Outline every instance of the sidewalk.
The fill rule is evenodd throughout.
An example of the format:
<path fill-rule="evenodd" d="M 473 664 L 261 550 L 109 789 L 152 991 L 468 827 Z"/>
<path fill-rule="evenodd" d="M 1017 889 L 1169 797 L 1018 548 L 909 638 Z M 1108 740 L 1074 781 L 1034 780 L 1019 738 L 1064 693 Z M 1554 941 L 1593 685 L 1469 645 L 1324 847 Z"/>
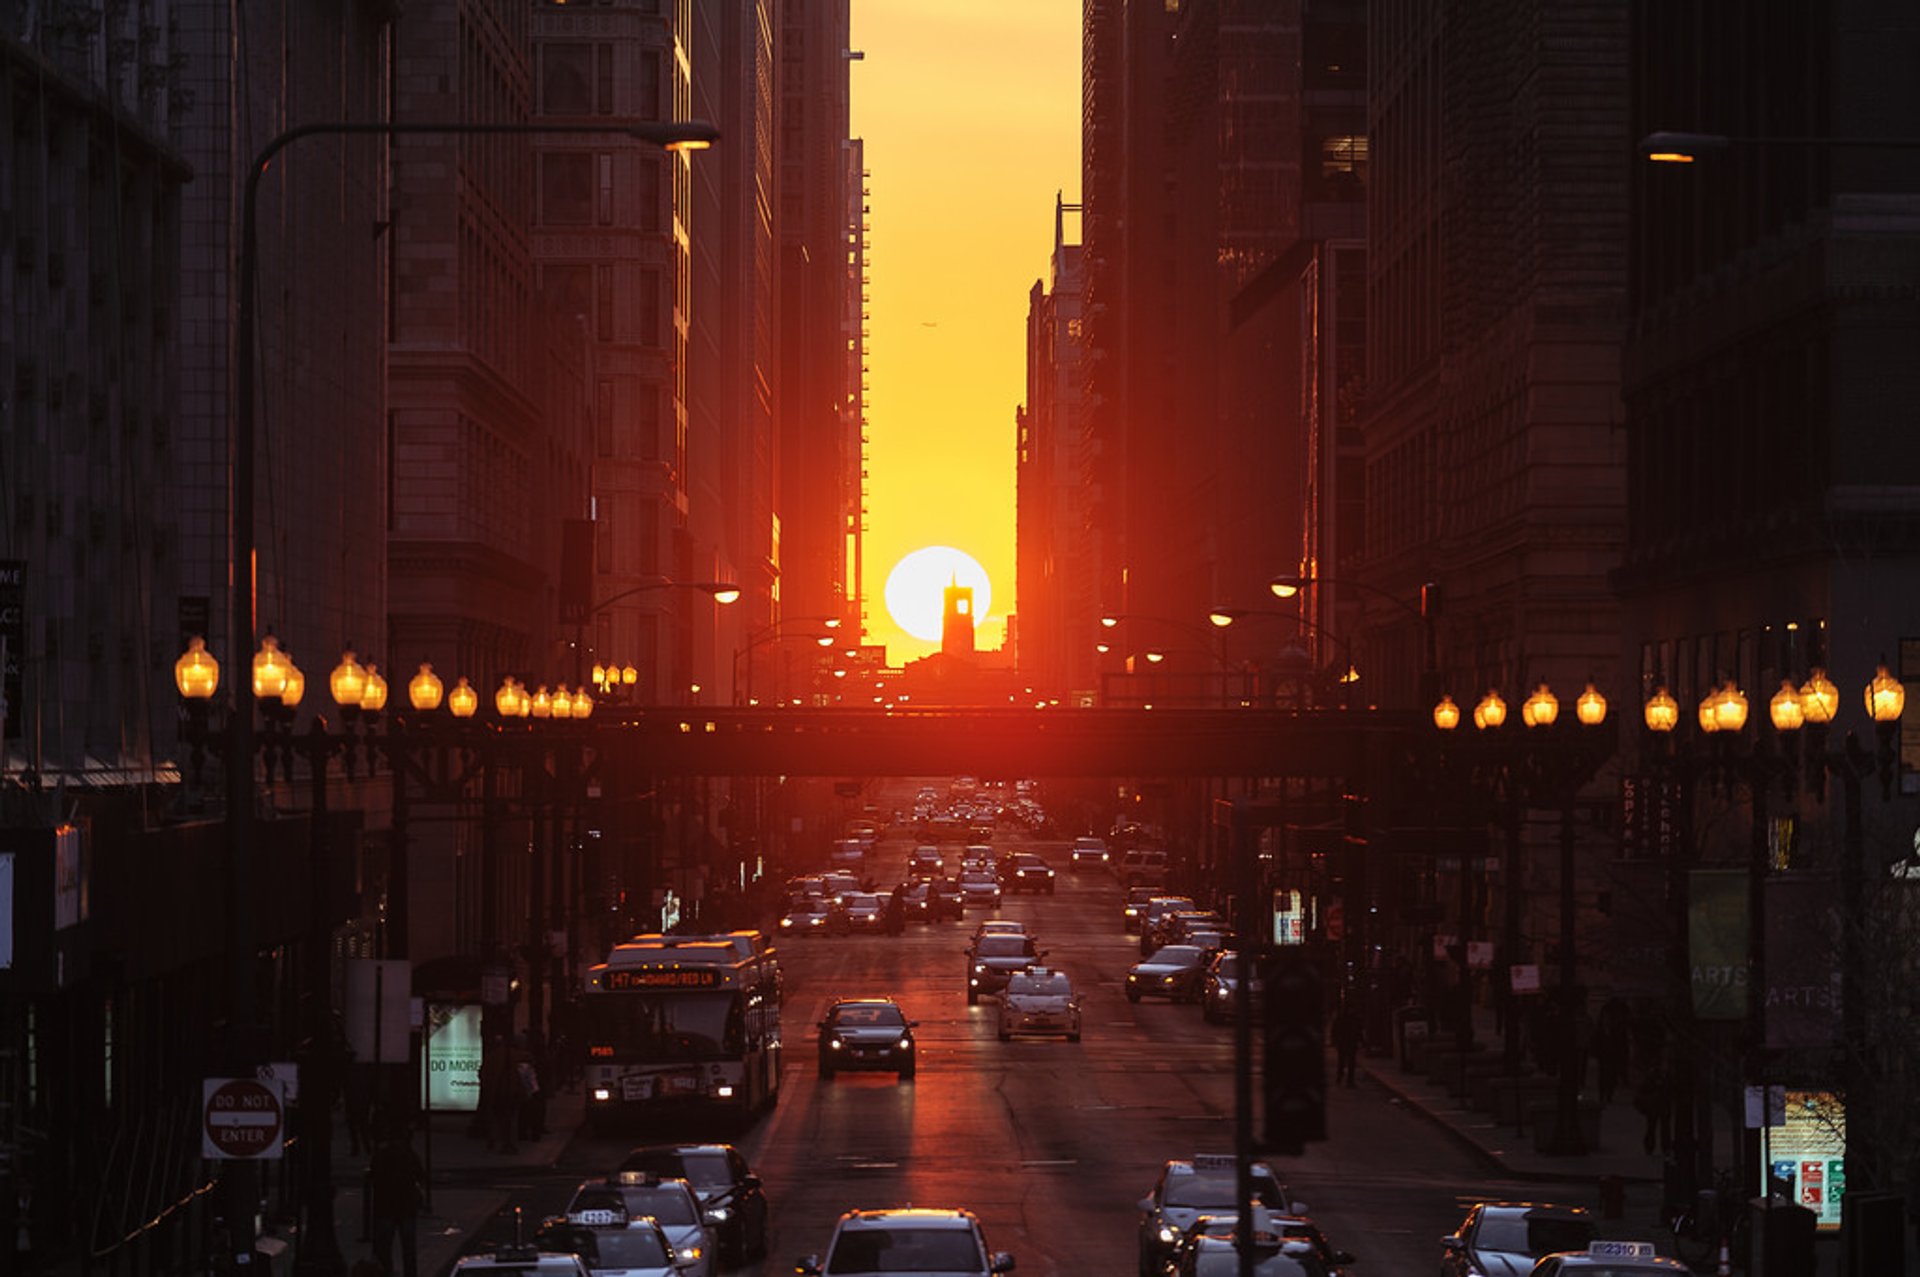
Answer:
<path fill-rule="evenodd" d="M 1475 1007 L 1475 1053 L 1461 1058 L 1450 1035 L 1436 1035 L 1431 1045 L 1408 1051 L 1404 1060 L 1389 1053 L 1362 1054 L 1357 1067 L 1397 1101 L 1440 1127 L 1496 1177 L 1540 1184 L 1538 1198 L 1590 1208 L 1607 1219 L 1606 1236 L 1655 1242 L 1667 1254 L 1671 1246 L 1659 1223 L 1663 1165 L 1661 1156 L 1643 1151 L 1644 1120 L 1632 1107 L 1630 1088 L 1623 1086 L 1608 1105 L 1599 1105 L 1590 1068 L 1581 1095 L 1587 1151 L 1572 1155 L 1540 1151 L 1553 1131 L 1557 1112 L 1557 1082 L 1537 1073 L 1508 1076 L 1490 1009 Z"/>
<path fill-rule="evenodd" d="M 441 1113 L 429 1115 L 430 1129 L 414 1135 L 414 1148 L 429 1168 L 430 1202 L 417 1221 L 418 1277 L 441 1277 L 508 1204 L 513 1193 L 496 1185 L 552 1168 L 584 1119 L 584 1094 L 577 1088 L 550 1096 L 546 1116 L 547 1134 L 533 1142 L 521 1142 L 514 1154 L 489 1152 L 485 1139 L 470 1135 L 471 1114 Z M 362 1185 L 368 1154 L 354 1155 L 344 1120 L 336 1121 L 333 1142 L 336 1236 L 346 1269 L 372 1253 L 364 1228 Z M 540 1220 L 525 1220 L 528 1240 Z"/>

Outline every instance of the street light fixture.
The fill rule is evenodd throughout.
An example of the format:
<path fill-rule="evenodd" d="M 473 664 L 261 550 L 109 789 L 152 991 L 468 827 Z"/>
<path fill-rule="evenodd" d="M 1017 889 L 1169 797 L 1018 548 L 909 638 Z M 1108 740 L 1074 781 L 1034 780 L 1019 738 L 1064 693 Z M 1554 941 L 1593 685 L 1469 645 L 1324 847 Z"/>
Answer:
<path fill-rule="evenodd" d="M 1827 148 L 1849 147 L 1903 149 L 1920 148 L 1920 138 L 1828 137 L 1809 136 L 1793 137 L 1745 137 L 1713 133 L 1662 130 L 1649 133 L 1641 139 L 1638 150 L 1646 160 L 1657 163 L 1689 164 L 1701 159 L 1721 155 L 1737 147 L 1788 146 Z"/>

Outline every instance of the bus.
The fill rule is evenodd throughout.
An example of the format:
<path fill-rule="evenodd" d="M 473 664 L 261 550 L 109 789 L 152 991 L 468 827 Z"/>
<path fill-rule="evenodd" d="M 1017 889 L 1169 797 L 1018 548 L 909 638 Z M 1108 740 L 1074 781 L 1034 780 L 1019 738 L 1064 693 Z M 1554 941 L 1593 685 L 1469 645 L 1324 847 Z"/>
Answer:
<path fill-rule="evenodd" d="M 623 1117 L 705 1113 L 747 1119 L 776 1101 L 781 1068 L 781 979 L 777 960 L 765 936 L 756 930 L 704 935 L 640 934 L 613 947 L 606 961 L 589 970 L 580 1006 L 586 1053 L 587 1118 L 597 1128 Z"/>

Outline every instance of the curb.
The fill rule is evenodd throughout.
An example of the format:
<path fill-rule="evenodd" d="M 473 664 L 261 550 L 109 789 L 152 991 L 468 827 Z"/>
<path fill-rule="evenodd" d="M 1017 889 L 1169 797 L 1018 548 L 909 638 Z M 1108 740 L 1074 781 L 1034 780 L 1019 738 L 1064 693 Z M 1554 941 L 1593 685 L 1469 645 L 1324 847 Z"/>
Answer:
<path fill-rule="evenodd" d="M 1398 1084 L 1383 1071 L 1363 1060 L 1358 1063 L 1364 1072 L 1407 1109 L 1435 1126 L 1458 1146 L 1491 1171 L 1507 1178 L 1534 1183 L 1570 1183 L 1591 1185 L 1600 1177 L 1591 1172 L 1529 1170 L 1514 1167 L 1427 1105 L 1421 1098 Z M 1657 1177 L 1640 1175 L 1616 1175 L 1625 1184 L 1653 1185 L 1663 1182 Z"/>

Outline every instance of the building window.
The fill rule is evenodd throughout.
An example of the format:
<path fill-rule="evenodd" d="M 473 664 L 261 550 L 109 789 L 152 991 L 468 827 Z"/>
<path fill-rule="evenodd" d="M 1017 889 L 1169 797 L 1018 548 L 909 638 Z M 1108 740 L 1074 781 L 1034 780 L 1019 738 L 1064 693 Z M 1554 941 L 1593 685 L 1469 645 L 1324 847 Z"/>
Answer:
<path fill-rule="evenodd" d="M 638 341 L 648 348 L 659 348 L 662 344 L 662 278 L 660 270 L 647 269 L 641 272 L 641 283 L 637 291 L 638 319 Z"/>
<path fill-rule="evenodd" d="M 595 300 L 595 335 L 599 341 L 612 341 L 615 336 L 613 269 L 610 265 L 594 266 Z"/>
<path fill-rule="evenodd" d="M 545 292 L 558 313 L 566 316 L 583 317 L 592 313 L 593 297 L 593 279 L 590 267 L 582 265 L 547 265 L 542 268 L 541 279 Z"/>
<path fill-rule="evenodd" d="M 657 158 L 644 158 L 639 161 L 637 201 L 638 205 L 638 229 L 645 233 L 658 233 L 662 227 L 661 209 L 662 191 L 662 161 Z"/>
<path fill-rule="evenodd" d="M 583 115 L 589 113 L 593 103 L 591 66 L 594 45 L 582 43 L 550 43 L 542 47 L 540 108 L 544 114 Z"/>
<path fill-rule="evenodd" d="M 661 119 L 662 54 L 655 49 L 642 54 L 635 86 L 636 97 L 634 112 L 636 118 L 643 121 L 656 121 Z"/>
<path fill-rule="evenodd" d="M 596 70 L 594 110 L 596 114 L 606 116 L 614 114 L 613 77 L 613 47 L 609 44 L 595 45 L 595 66 Z"/>
<path fill-rule="evenodd" d="M 648 383 L 641 383 L 634 403 L 634 428 L 637 435 L 640 456 L 646 461 L 659 461 L 662 455 L 659 422 L 659 394 L 656 387 Z"/>
<path fill-rule="evenodd" d="M 551 152 L 540 156 L 540 219 L 543 226 L 588 225 L 593 224 L 595 186 L 594 161 L 596 157 L 587 152 Z"/>

